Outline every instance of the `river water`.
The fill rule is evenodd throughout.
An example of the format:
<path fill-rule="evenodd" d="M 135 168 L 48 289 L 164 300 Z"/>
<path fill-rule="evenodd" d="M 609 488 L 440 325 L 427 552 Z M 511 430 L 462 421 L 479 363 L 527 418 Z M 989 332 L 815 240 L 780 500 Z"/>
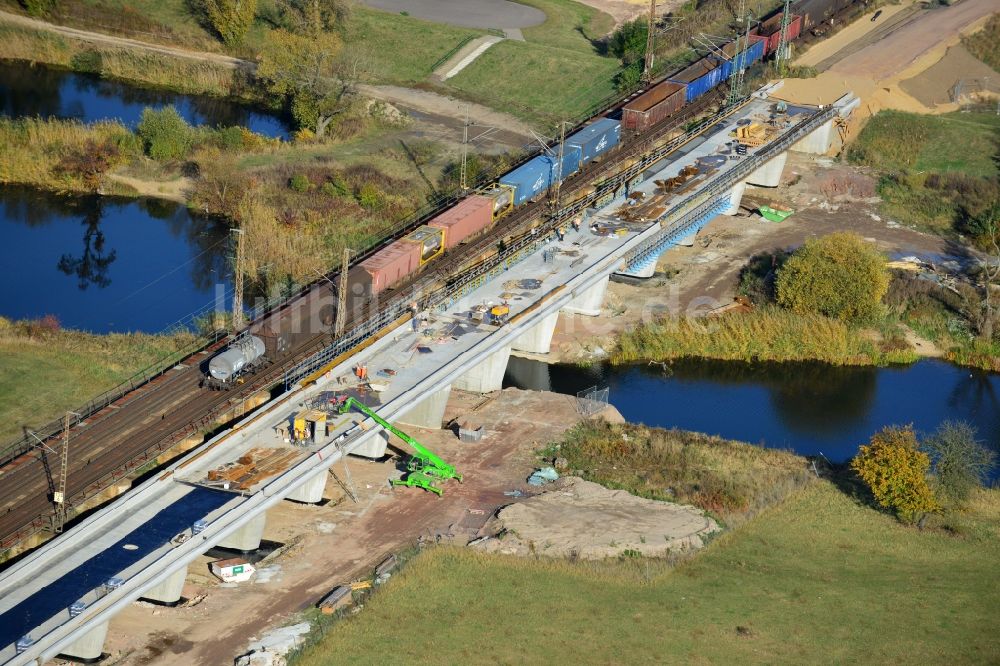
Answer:
<path fill-rule="evenodd" d="M 16 319 L 55 315 L 64 327 L 82 329 L 98 333 L 132 331 L 159 332 L 192 313 L 212 305 L 217 293 L 230 293 L 228 271 L 229 235 L 227 226 L 215 218 L 193 215 L 184 205 L 152 199 L 122 199 L 94 196 L 69 196 L 37 192 L 26 188 L 0 187 L 0 260 L 6 271 L 0 283 L 0 316 Z"/>
<path fill-rule="evenodd" d="M 226 126 L 244 126 L 263 135 L 288 139 L 290 126 L 277 114 L 220 98 L 204 95 L 185 95 L 163 90 L 138 87 L 92 75 L 32 65 L 23 62 L 0 60 L 0 115 L 11 117 L 73 118 L 85 122 L 116 119 L 131 127 L 137 124 L 145 107 L 159 108 L 172 104 L 191 125 Z"/>
<path fill-rule="evenodd" d="M 911 424 L 919 431 L 930 432 L 948 419 L 972 422 L 983 440 L 1000 450 L 1000 375 L 976 371 L 929 359 L 907 366 L 880 368 L 845 368 L 816 363 L 776 364 L 749 364 L 732 362 L 688 361 L 671 364 L 666 372 L 657 366 L 623 366 L 595 365 L 588 368 L 544 363 L 511 357 L 504 385 L 573 394 L 594 386 L 609 387 L 609 400 L 629 422 L 695 431 L 772 447 L 791 449 L 803 455 L 823 455 L 834 462 L 843 462 L 856 454 L 858 446 L 883 426 Z"/>

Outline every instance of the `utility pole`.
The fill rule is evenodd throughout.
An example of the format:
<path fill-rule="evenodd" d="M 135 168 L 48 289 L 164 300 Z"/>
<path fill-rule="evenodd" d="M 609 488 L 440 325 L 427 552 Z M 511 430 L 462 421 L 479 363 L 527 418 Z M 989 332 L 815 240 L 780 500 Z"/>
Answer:
<path fill-rule="evenodd" d="M 649 83 L 652 78 L 652 70 L 654 62 L 654 50 L 656 19 L 655 21 L 656 5 L 656 0 L 650 0 L 649 14 L 648 19 L 647 40 L 645 53 L 644 68 L 641 80 L 645 83 Z"/>
<path fill-rule="evenodd" d="M 53 500 L 56 505 L 54 524 L 54 533 L 61 533 L 65 525 L 68 511 L 66 494 L 69 458 L 69 441 L 70 421 L 75 412 L 66 412 L 63 419 L 63 431 L 59 483 L 53 494 Z"/>
<path fill-rule="evenodd" d="M 466 112 L 463 130 L 463 135 L 462 152 L 460 172 L 460 187 L 463 192 L 468 191 L 467 180 L 467 164 L 468 142 L 468 133 L 470 121 L 469 116 L 469 106 L 466 104 Z"/>
<path fill-rule="evenodd" d="M 779 76 L 783 76 L 787 68 L 787 62 L 790 57 L 790 49 L 788 35 L 788 30 L 790 22 L 790 8 L 791 0 L 784 0 L 784 4 L 780 27 L 779 45 L 777 50 L 775 59 L 778 66 L 778 72 Z"/>
<path fill-rule="evenodd" d="M 735 52 L 732 64 L 733 70 L 730 76 L 730 84 L 727 102 L 730 107 L 740 103 L 744 97 L 745 70 L 747 65 L 749 44 L 749 35 L 752 15 L 745 11 L 745 0 L 740 0 L 740 16 L 746 23 L 743 35 L 738 35 L 735 44 Z"/>
<path fill-rule="evenodd" d="M 554 213 L 558 214 L 560 207 L 560 199 L 562 175 L 564 171 L 563 165 L 565 133 L 566 121 L 560 121 L 560 140 L 558 154 L 557 171 L 553 176 L 555 179 L 555 189 L 553 197 L 554 205 Z"/>
<path fill-rule="evenodd" d="M 238 332 L 245 325 L 243 306 L 244 272 L 244 233 L 242 229 L 238 228 L 232 230 L 236 235 L 236 245 L 234 275 L 234 287 L 232 324 L 234 333 Z"/>
<path fill-rule="evenodd" d="M 338 303 L 335 321 L 335 335 L 340 336 L 343 332 L 346 321 L 347 298 L 348 282 L 348 274 L 351 252 L 350 248 L 345 247 L 343 251 L 343 257 L 339 279 L 338 296 Z"/>

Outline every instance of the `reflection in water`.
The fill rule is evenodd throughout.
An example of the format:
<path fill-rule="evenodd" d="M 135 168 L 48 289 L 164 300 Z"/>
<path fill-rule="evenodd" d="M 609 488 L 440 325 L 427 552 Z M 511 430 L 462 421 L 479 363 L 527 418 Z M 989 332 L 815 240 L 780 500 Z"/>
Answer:
<path fill-rule="evenodd" d="M 629 420 L 654 426 L 683 428 L 781 448 L 789 448 L 806 455 L 824 455 L 833 461 L 847 461 L 874 432 L 888 425 L 913 424 L 917 430 L 928 434 L 946 420 L 963 420 L 972 423 L 984 440 L 1000 451 L 1000 375 L 978 372 L 930 360 L 903 367 L 875 368 L 844 368 L 815 363 L 777 364 L 752 364 L 689 360 L 668 365 L 665 371 L 657 366 L 594 366 L 587 368 L 546 364 L 511 357 L 504 385 L 572 394 L 595 385 L 610 387 L 609 401 Z"/>
<path fill-rule="evenodd" d="M 54 313 L 65 326 L 100 332 L 130 330 L 155 332 L 195 311 L 211 305 L 218 285 L 228 289 L 227 247 L 230 235 L 226 224 L 217 218 L 195 215 L 182 205 L 158 200 L 127 200 L 94 196 L 65 196 L 13 187 L 0 187 L 0 222 L 6 243 L 0 246 L 0 259 L 11 275 L 23 276 L 21 280 L 0 282 L 0 316 L 28 319 Z"/>
<path fill-rule="evenodd" d="M 92 284 L 100 288 L 106 288 L 112 283 L 107 274 L 110 264 L 114 262 L 117 252 L 113 249 L 105 253 L 105 237 L 100 228 L 102 214 L 100 200 L 96 200 L 82 220 L 86 230 L 83 237 L 84 247 L 80 257 L 75 257 L 70 254 L 63 254 L 57 265 L 58 269 L 67 275 L 75 275 L 78 279 L 78 287 L 82 292 Z"/>
<path fill-rule="evenodd" d="M 267 136 L 288 138 L 289 128 L 277 113 L 260 110 L 222 98 L 203 95 L 183 95 L 164 90 L 137 87 L 91 74 L 84 74 L 39 66 L 17 61 L 0 61 L 0 114 L 12 118 L 31 117 L 76 119 L 86 122 L 116 118 L 129 125 L 137 123 L 144 108 L 173 105 L 188 122 L 194 125 L 225 126 L 244 126 Z M 96 72 L 101 66 L 95 62 L 93 66 Z"/>

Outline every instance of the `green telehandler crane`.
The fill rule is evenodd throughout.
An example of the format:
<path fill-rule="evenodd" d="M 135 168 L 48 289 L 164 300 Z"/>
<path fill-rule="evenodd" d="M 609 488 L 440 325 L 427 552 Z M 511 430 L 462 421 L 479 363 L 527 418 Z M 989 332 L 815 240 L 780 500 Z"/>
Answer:
<path fill-rule="evenodd" d="M 463 477 L 450 465 L 417 441 L 391 424 L 355 398 L 349 396 L 338 401 L 339 413 L 344 414 L 355 408 L 369 417 L 384 428 L 404 441 L 416 452 L 407 460 L 407 473 L 403 479 L 393 480 L 392 485 L 398 485 L 423 488 L 440 496 L 444 493 L 434 482 L 455 478 L 461 483 Z"/>

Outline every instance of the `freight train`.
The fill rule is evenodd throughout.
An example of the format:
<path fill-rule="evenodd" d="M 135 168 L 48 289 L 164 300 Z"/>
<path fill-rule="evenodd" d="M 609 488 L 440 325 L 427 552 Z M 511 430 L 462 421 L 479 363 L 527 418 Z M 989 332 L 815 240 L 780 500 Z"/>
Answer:
<path fill-rule="evenodd" d="M 726 81 L 738 69 L 747 68 L 773 54 L 779 48 L 781 20 L 780 12 L 751 31 L 746 49 L 739 50 L 736 42 L 731 42 L 613 108 L 565 138 L 561 151 L 551 146 L 498 179 L 494 184 L 469 196 L 351 268 L 348 274 L 348 293 L 354 302 L 367 302 L 416 273 L 447 251 L 484 232 L 512 210 L 543 197 L 551 188 L 598 161 L 621 144 L 623 128 L 637 137 Z M 292 337 L 315 332 L 303 330 L 302 324 L 316 319 L 329 327 L 334 319 L 333 292 L 321 282 L 301 298 L 297 306 L 270 314 L 252 328 L 259 336 L 261 330 L 283 342 L 272 347 L 276 350 L 291 348 Z M 209 362 L 209 372 L 215 386 L 225 387 L 281 351 L 264 350 L 265 345 L 245 341 L 235 342 Z M 798 38 L 803 22 L 801 16 L 790 17 L 788 39 Z"/>

